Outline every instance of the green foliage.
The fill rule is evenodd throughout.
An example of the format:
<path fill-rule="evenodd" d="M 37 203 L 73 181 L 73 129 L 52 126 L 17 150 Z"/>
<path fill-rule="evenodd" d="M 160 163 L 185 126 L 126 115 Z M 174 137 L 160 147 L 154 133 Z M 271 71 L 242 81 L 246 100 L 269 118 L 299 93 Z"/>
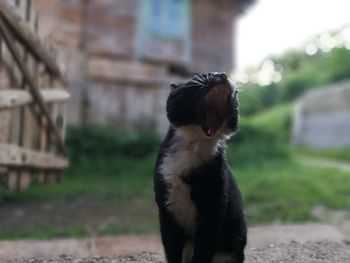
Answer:
<path fill-rule="evenodd" d="M 239 94 L 239 111 L 241 115 L 246 116 L 250 116 L 260 111 L 265 107 L 261 99 L 261 93 L 264 92 L 263 88 L 259 87 L 258 86 L 251 83 L 248 83 L 244 85 L 239 85 L 242 86 L 242 90 Z"/>
<path fill-rule="evenodd" d="M 310 58 L 305 55 L 305 53 L 298 50 L 289 50 L 280 56 L 273 56 L 272 58 L 273 62 L 281 66 L 282 67 L 285 74 L 289 74 L 297 71 L 301 69 Z"/>
<path fill-rule="evenodd" d="M 309 72 L 305 71 L 301 71 L 294 75 L 286 76 L 280 84 L 280 98 L 276 101 L 283 102 L 290 102 L 297 98 L 299 96 L 306 91 L 311 88 L 314 88 L 314 85 L 316 85 L 316 81 L 314 77 L 314 75 Z"/>
<path fill-rule="evenodd" d="M 229 145 L 227 152 L 228 152 L 228 160 L 233 162 L 235 164 L 246 165 L 250 165 L 252 160 L 256 163 L 259 162 L 264 162 L 268 160 L 284 159 L 288 157 L 289 152 L 289 148 L 288 143 L 281 141 L 279 137 L 275 136 L 276 134 L 265 129 L 261 129 L 250 124 L 244 124 L 241 125 L 240 131 L 235 137 Z"/>
<path fill-rule="evenodd" d="M 256 83 L 249 82 L 246 84 L 240 84 L 240 89 L 244 91 L 240 93 L 240 111 L 243 116 L 250 116 L 260 111 L 274 106 L 280 104 L 291 102 L 306 91 L 310 89 L 321 88 L 328 84 L 344 80 L 350 78 L 350 50 L 345 48 L 334 48 L 328 53 L 319 52 L 312 56 L 306 55 L 303 50 L 291 51 L 284 54 L 282 56 L 270 58 L 274 65 L 282 71 L 282 78 L 280 82 L 271 84 L 266 86 L 261 86 Z"/>
<path fill-rule="evenodd" d="M 262 162 L 274 160 L 280 160 L 288 158 L 290 154 L 290 143 L 289 143 L 291 123 L 291 117 L 292 107 L 289 105 L 284 105 L 262 113 L 248 119 L 240 119 L 240 130 L 230 143 L 228 149 L 228 159 L 235 164 L 244 165 L 250 165 L 252 160 L 255 162 Z"/>
<path fill-rule="evenodd" d="M 144 158 L 157 149 L 160 143 L 160 138 L 152 132 L 147 131 L 123 133 L 118 131 L 112 127 L 90 126 L 86 126 L 82 127 L 68 128 L 66 143 L 69 149 L 70 163 L 71 168 L 84 166 L 89 167 L 93 166 L 102 167 L 110 166 L 117 167 L 113 163 L 118 162 L 118 159 L 123 158 L 134 160 Z"/>
<path fill-rule="evenodd" d="M 334 49 L 327 55 L 327 59 L 325 61 L 325 65 L 323 74 L 325 74 L 327 78 L 328 83 L 332 82 L 339 81 L 346 79 L 350 77 L 350 50 L 345 48 L 338 48 Z"/>

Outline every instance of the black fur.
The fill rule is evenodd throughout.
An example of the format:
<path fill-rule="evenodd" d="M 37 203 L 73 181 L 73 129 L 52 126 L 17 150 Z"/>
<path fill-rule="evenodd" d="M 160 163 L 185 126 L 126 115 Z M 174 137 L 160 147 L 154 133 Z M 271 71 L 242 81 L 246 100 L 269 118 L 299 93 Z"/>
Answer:
<path fill-rule="evenodd" d="M 190 169 L 184 174 L 176 175 L 181 177 L 183 182 L 190 190 L 190 197 L 196 207 L 196 221 L 194 234 L 189 235 L 177 221 L 172 213 L 168 208 L 167 200 L 170 186 L 165 179 L 160 168 L 166 155 L 175 149 L 183 138 L 177 134 L 176 130 L 187 125 L 197 125 L 203 128 L 203 135 L 208 129 L 207 125 L 201 121 L 201 111 L 197 109 L 203 97 L 212 89 L 219 85 L 223 85 L 230 88 L 232 92 L 223 110 L 213 108 L 217 118 L 224 118 L 219 132 L 228 135 L 237 129 L 238 110 L 237 93 L 232 83 L 227 79 L 227 75 L 216 73 L 210 73 L 205 75 L 196 75 L 188 82 L 181 84 L 173 85 L 167 103 L 167 110 L 168 118 L 171 124 L 167 135 L 160 148 L 156 165 L 154 181 L 156 200 L 159 210 L 160 227 L 162 240 L 168 263 L 181 263 L 184 246 L 185 242 L 189 240 L 193 241 L 193 258 L 188 262 L 197 263 L 210 263 L 217 252 L 233 256 L 231 262 L 239 263 L 244 262 L 244 250 L 246 243 L 247 230 L 243 212 L 243 207 L 239 190 L 226 159 L 224 139 L 220 139 L 220 143 L 215 153 L 204 160 L 201 164 Z"/>

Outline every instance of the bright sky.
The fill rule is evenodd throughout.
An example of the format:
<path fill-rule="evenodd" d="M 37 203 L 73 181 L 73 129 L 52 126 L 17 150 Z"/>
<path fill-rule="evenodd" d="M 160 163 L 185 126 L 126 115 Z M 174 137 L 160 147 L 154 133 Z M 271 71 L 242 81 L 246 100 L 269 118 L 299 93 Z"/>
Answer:
<path fill-rule="evenodd" d="M 310 37 L 316 34 L 331 30 L 339 29 L 344 25 L 350 25 L 350 0 L 257 0 L 257 3 L 251 8 L 240 18 L 237 29 L 236 72 L 241 72 L 248 66 L 253 66 L 258 64 L 267 56 L 271 54 L 277 54 L 289 48 L 297 47 L 303 44 Z"/>

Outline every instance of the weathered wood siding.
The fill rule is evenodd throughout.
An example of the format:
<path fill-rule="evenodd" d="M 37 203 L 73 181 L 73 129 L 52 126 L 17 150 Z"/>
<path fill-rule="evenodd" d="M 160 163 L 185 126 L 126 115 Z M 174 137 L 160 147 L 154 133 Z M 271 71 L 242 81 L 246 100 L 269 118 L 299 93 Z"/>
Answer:
<path fill-rule="evenodd" d="M 84 10 L 85 23 L 84 30 L 84 38 L 83 40 L 85 47 L 88 52 L 111 56 L 132 57 L 134 53 L 135 43 L 135 33 L 137 29 L 137 20 L 138 0 L 94 0 L 89 2 L 88 1 Z"/>
<path fill-rule="evenodd" d="M 167 124 L 165 112 L 165 101 L 169 91 L 169 83 L 186 78 L 193 72 L 225 71 L 230 72 L 232 68 L 233 31 L 234 25 L 235 11 L 232 0 L 184 0 L 188 14 L 188 25 L 182 24 L 181 31 L 183 35 L 178 38 L 154 37 L 148 32 L 147 7 L 151 1 L 147 0 L 68 0 L 64 1 L 56 0 L 34 0 L 43 22 L 38 28 L 43 37 L 49 37 L 65 46 L 71 59 L 68 63 L 68 77 L 70 81 L 69 91 L 72 95 L 68 113 L 68 121 L 73 124 L 86 123 L 112 123 L 124 129 L 129 129 L 143 125 L 162 131 L 166 130 Z"/>
<path fill-rule="evenodd" d="M 223 72 L 231 72 L 233 68 L 233 63 L 234 59 L 233 55 L 234 37 L 233 33 L 235 26 L 236 11 L 231 0 L 219 0 L 215 1 L 209 0 L 193 0 L 192 7 L 192 57 L 191 68 L 193 72 L 208 72 L 212 71 Z"/>

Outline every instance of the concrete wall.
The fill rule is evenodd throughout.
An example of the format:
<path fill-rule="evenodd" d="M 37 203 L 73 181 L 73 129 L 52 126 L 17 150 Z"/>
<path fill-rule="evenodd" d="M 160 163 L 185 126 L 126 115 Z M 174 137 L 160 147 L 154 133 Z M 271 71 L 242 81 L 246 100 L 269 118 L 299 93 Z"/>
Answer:
<path fill-rule="evenodd" d="M 329 86 L 322 89 L 315 90 L 308 92 L 297 101 L 295 108 L 293 134 L 293 139 L 295 144 L 301 146 L 305 146 L 318 149 L 319 148 L 342 148 L 350 145 L 350 81 L 347 81 Z"/>

